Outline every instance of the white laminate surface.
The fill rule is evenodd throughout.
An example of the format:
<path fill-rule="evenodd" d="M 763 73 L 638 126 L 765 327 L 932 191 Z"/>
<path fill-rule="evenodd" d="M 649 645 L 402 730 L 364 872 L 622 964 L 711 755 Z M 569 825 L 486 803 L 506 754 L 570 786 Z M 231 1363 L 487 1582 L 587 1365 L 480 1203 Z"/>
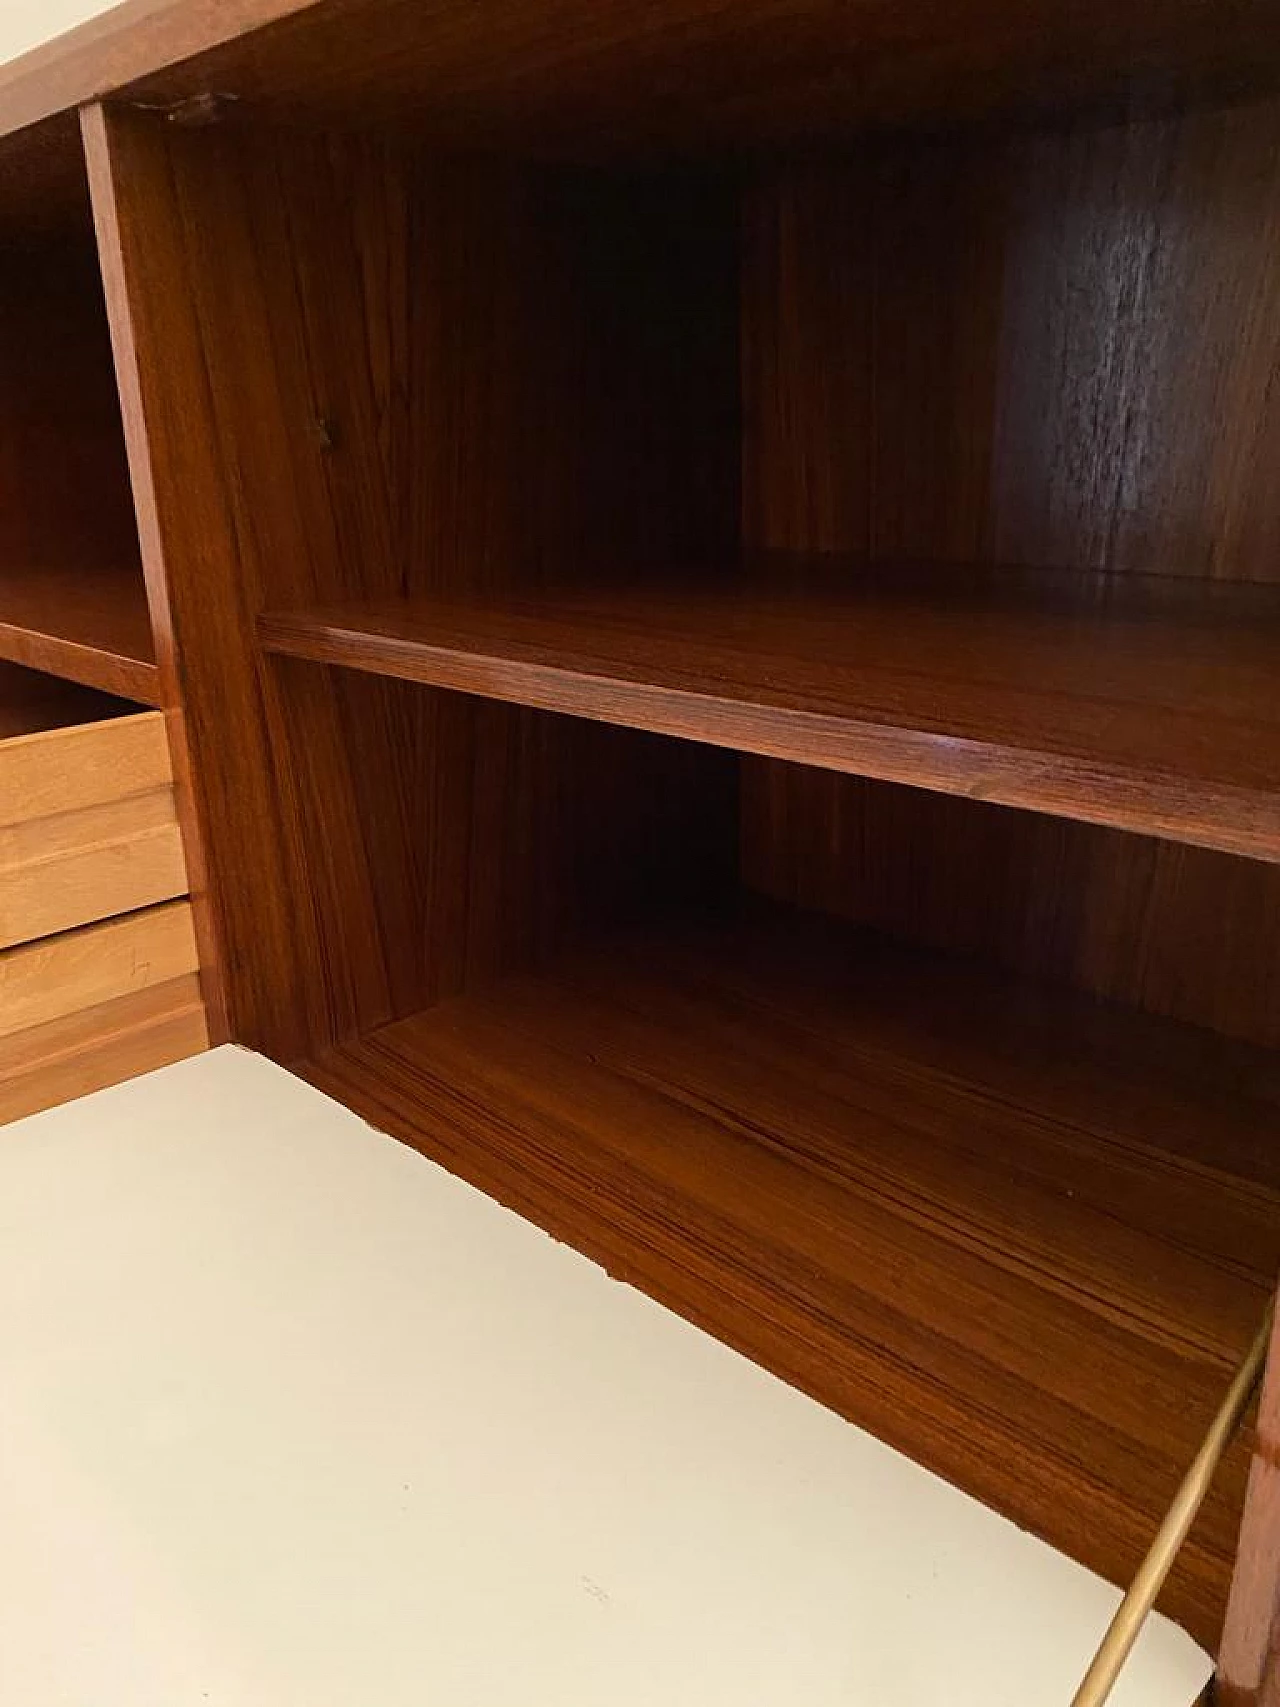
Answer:
<path fill-rule="evenodd" d="M 1086 1571 L 723 1347 L 266 1061 L 226 1047 L 0 1132 L 0 1702 L 18 1707 L 1064 1707 L 1118 1595 Z M 1187 1707 L 1208 1677 L 1208 1661 L 1181 1631 L 1153 1620 L 1115 1697 L 1116 1707 Z"/>

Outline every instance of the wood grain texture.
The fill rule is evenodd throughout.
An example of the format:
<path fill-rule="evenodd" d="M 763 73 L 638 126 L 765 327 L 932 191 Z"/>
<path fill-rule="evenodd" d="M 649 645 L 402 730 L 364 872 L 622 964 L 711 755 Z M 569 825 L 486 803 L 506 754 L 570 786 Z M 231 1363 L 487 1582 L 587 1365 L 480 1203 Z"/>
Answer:
<path fill-rule="evenodd" d="M 434 162 L 386 143 L 245 130 L 193 136 L 133 114 L 104 113 L 87 126 L 94 193 L 110 213 L 112 318 L 128 322 L 134 385 L 129 415 L 148 569 L 165 581 L 235 1035 L 287 1059 L 389 1016 L 390 987 L 402 1012 L 426 999 L 386 970 L 406 949 L 377 920 L 397 907 L 373 880 L 384 857 L 392 893 L 403 892 L 405 857 L 388 831 L 385 857 L 364 827 L 372 810 L 395 827 L 406 823 L 404 762 L 420 777 L 463 775 L 474 763 L 468 717 L 455 724 L 405 697 L 367 693 L 343 708 L 318 679 L 258 662 L 255 621 L 263 607 L 402 592 L 408 584 L 485 584 L 506 577 L 515 560 L 531 576 L 597 557 L 608 537 L 631 538 L 637 551 L 722 562 L 737 525 L 736 348 L 732 315 L 733 202 L 713 182 L 631 178 L 611 205 L 596 176 Z M 442 863 L 484 894 L 481 872 L 467 875 L 467 812 Z M 498 768 L 517 721 L 488 719 Z M 666 288 L 677 277 L 695 281 L 683 295 Z"/>
<path fill-rule="evenodd" d="M 767 167 L 747 183 L 744 222 L 745 537 L 749 548 L 810 551 L 1269 581 L 1279 579 L 1280 511 L 1268 473 L 1280 451 L 1280 413 L 1274 377 L 1280 365 L 1280 103 L 1269 101 L 1150 122 L 880 145 L 838 163 Z"/>
<path fill-rule="evenodd" d="M 470 988 L 516 966 L 539 963 L 584 932 L 649 909 L 661 898 L 706 898 L 732 882 L 736 868 L 737 776 L 727 756 L 690 745 L 443 693 L 284 663 L 279 678 L 277 750 L 294 755 L 285 795 L 310 886 L 307 898 L 333 966 L 327 978 L 308 987 L 308 1021 L 317 1035 L 342 1037 Z"/>
<path fill-rule="evenodd" d="M 78 138 L 84 162 L 123 427 L 160 690 L 165 710 L 177 812 L 183 840 L 201 967 L 201 978 L 211 1039 L 216 1044 L 228 1040 L 230 1029 L 222 943 L 212 902 L 207 857 L 194 780 L 192 754 L 185 712 L 185 693 L 175 647 L 167 568 L 158 517 L 131 302 L 125 274 L 112 158 L 102 108 L 92 104 L 79 113 Z"/>
<path fill-rule="evenodd" d="M 0 948 L 21 943 L 185 895 L 187 880 L 181 837 L 175 820 L 166 825 L 128 832 L 105 840 L 64 847 L 59 851 L 0 867 Z"/>
<path fill-rule="evenodd" d="M 1177 1027 L 1041 993 L 814 922 L 766 918 L 657 926 L 389 1027 L 315 1061 L 305 1070 L 325 1089 L 847 1415 L 1118 1582 L 1132 1571 L 1257 1320 L 1279 1256 L 1274 1058 Z M 1237 1445 L 1171 1581 L 1164 1607 L 1212 1643 L 1225 1599 L 1248 1454 Z"/>
<path fill-rule="evenodd" d="M 118 568 L 87 562 L 78 564 L 63 561 L 29 566 L 12 563 L 0 573 L 0 657 L 153 706 L 162 700 L 144 584 L 135 563 Z"/>
<path fill-rule="evenodd" d="M 0 742 L 0 826 L 15 825 L 97 807 L 166 788 L 172 780 L 163 713 L 145 712 L 67 728 L 46 729 Z"/>
<path fill-rule="evenodd" d="M 1280 599 L 1258 596 L 1235 608 L 1223 602 L 1118 586 L 1105 595 L 1032 576 L 916 581 L 888 571 L 862 582 L 854 569 L 832 593 L 774 594 L 745 585 L 702 594 L 677 584 L 580 592 L 558 589 L 490 603 L 425 598 L 266 616 L 259 629 L 270 649 L 737 748 L 1163 835 L 1275 861 L 1280 854 Z"/>
<path fill-rule="evenodd" d="M 198 959 L 190 903 L 174 901 L 0 953 L 0 1037 L 5 1037 L 157 985 L 198 973 Z"/>
<path fill-rule="evenodd" d="M 741 777 L 743 879 L 751 889 L 775 899 L 866 924 L 896 937 L 930 945 L 1272 1047 L 1280 1046 L 1280 891 L 1273 866 L 1076 823 L 784 764 L 747 763 Z"/>
<path fill-rule="evenodd" d="M 0 1124 L 7 1123 L 198 1053 L 209 1045 L 199 978 L 189 974 L 0 1039 Z"/>
<path fill-rule="evenodd" d="M 1280 1700 L 1280 1340 L 1275 1329 L 1259 1409 L 1245 1512 L 1240 1533 L 1237 1562 L 1226 1617 L 1215 1696 L 1220 1707 L 1274 1707 Z"/>
<path fill-rule="evenodd" d="M 129 795 L 94 806 L 36 818 L 26 818 L 14 824 L 0 826 L 0 867 L 6 868 L 168 828 L 175 820 L 174 792 L 167 786 Z"/>
<path fill-rule="evenodd" d="M 235 1035 L 285 1059 L 304 1054 L 326 1087 L 1115 1578 L 1131 1569 L 1275 1277 L 1274 1060 L 1186 1029 L 862 947 L 831 924 L 673 939 L 561 962 L 565 943 L 665 902 L 746 882 L 1246 1036 L 1275 1042 L 1276 873 L 1263 865 L 830 776 L 829 720 L 848 741 L 851 662 L 879 671 L 867 750 L 837 760 L 870 771 L 889 731 L 923 734 L 933 768 L 887 774 L 1274 855 L 1275 669 L 1274 578 L 1276 109 L 1264 105 L 1116 129 L 869 145 L 845 162 L 748 167 L 740 252 L 735 185 L 721 174 L 560 170 L 424 157 L 415 143 L 267 127 L 258 114 L 197 133 L 140 112 L 93 112 L 85 123 L 163 680 L 179 672 Z M 1239 1451 L 1172 1585 L 1168 1606 L 1212 1642 L 1221 1619 L 1246 1468 Z M 904 576 L 858 606 L 851 559 L 941 563 L 918 599 Z M 1026 564 L 1014 613 L 968 593 L 960 565 Z M 759 591 L 742 573 L 741 540 L 803 566 L 784 593 Z M 1014 792 L 973 763 L 966 740 L 1032 755 Z M 494 138 L 511 82 L 488 105 L 459 81 L 474 143 Z M 570 85 L 532 77 L 581 126 Z M 607 129 L 624 111 L 608 79 L 596 82 Z M 1071 759 L 1068 796 L 1044 762 Z M 645 723 L 648 733 L 550 714 Z M 686 73 L 699 45 L 671 45 Z"/>
<path fill-rule="evenodd" d="M 661 0 L 446 0 L 427 6 L 413 0 L 133 0 L 15 62 L 0 75 L 0 126 L 7 130 L 117 90 L 162 106 L 215 90 L 249 105 L 322 119 L 409 120 L 441 137 L 578 152 L 841 137 L 866 124 L 1092 103 L 1160 104 L 1206 90 L 1231 91 L 1275 81 L 1280 61 L 1280 26 L 1266 0 L 1247 0 L 1210 12 L 1192 0 L 1164 0 L 1139 10 L 1083 0 L 1068 8 L 1053 0 L 975 0 L 960 6 L 925 0 L 907 7 L 876 0 L 852 9 L 836 0 Z"/>
<path fill-rule="evenodd" d="M 1274 579 L 1280 510 L 1268 469 L 1279 450 L 1272 378 L 1280 361 L 1280 315 L 1274 263 L 1280 109 L 1267 102 L 1128 126 L 883 144 L 850 161 L 768 166 L 746 188 L 743 286 L 744 536 L 749 549 L 833 556 L 925 557 L 967 578 L 974 563 L 1012 557 L 1034 567 L 1077 572 L 1081 607 L 1130 575 L 1156 569 L 1211 605 L 1223 584 Z M 1264 1042 L 1280 1031 L 1280 878 L 1275 871 L 1179 847 L 750 760 L 743 766 L 744 868 L 759 887 L 936 943 Z M 1176 670 L 1172 699 L 1191 712 L 1196 668 Z M 1179 746 L 1201 750 L 1210 722 L 1191 717 Z M 1254 756 L 1275 753 L 1275 739 L 1256 729 Z M 1232 671 L 1224 666 L 1213 690 L 1232 696 Z"/>

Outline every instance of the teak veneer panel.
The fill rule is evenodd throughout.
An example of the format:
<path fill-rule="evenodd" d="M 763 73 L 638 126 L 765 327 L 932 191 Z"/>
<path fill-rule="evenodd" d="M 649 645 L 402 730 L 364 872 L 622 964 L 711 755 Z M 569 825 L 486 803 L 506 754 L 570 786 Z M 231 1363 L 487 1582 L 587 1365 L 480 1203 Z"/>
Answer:
<path fill-rule="evenodd" d="M 1280 101 L 1273 99 L 1102 128 L 1081 121 L 1036 131 L 873 141 L 852 157 L 764 165 L 745 177 L 743 196 L 744 543 L 749 551 L 821 552 L 892 561 L 1001 562 L 1110 575 L 1129 572 L 1248 581 L 1280 580 L 1280 511 L 1271 472 L 1280 454 L 1280 272 Z"/>
<path fill-rule="evenodd" d="M 462 798 L 510 763 L 531 724 L 442 714 L 401 694 L 337 695 L 319 674 L 259 659 L 255 622 L 260 609 L 400 593 L 411 561 L 433 585 L 488 584 L 530 538 L 540 568 L 598 556 L 620 532 L 661 561 L 726 560 L 737 527 L 736 360 L 733 200 L 699 179 L 628 175 L 621 198 L 601 176 L 435 159 L 385 140 L 224 126 L 197 133 L 136 112 L 93 110 L 84 125 L 117 339 L 148 579 L 162 581 L 183 680 L 183 705 L 235 1037 L 288 1059 L 433 999 L 433 958 L 405 930 L 421 913 L 421 860 L 500 913 L 507 890 L 473 860 L 466 811 L 439 811 L 409 851 L 398 846 L 433 803 Z M 495 941 L 539 932 L 498 916 L 472 933 Z"/>
<path fill-rule="evenodd" d="M 932 561 L 964 577 L 985 560 L 1074 569 L 1086 610 L 1090 586 L 1156 570 L 1214 594 L 1202 583 L 1274 581 L 1280 559 L 1280 505 L 1271 471 L 1280 456 L 1280 299 L 1275 259 L 1280 221 L 1280 104 L 1269 100 L 1101 128 L 1082 122 L 982 135 L 878 139 L 849 157 L 768 162 L 745 180 L 743 258 L 743 535 L 747 552 Z M 1280 1041 L 1280 869 L 1167 842 L 750 758 L 742 764 L 744 870 L 754 886 L 906 935 L 1269 1044 Z M 1259 727 L 1253 745 L 1264 764 L 1278 751 L 1274 730 Z M 1187 753 L 1213 744 L 1209 726 L 1188 728 Z"/>
<path fill-rule="evenodd" d="M 0 1125 L 177 1061 L 208 1047 L 208 1032 L 198 976 L 188 974 L 0 1039 Z"/>
<path fill-rule="evenodd" d="M 148 705 L 160 704 L 160 684 L 144 584 L 136 563 L 113 569 L 86 564 L 0 568 L 0 657 Z"/>
<path fill-rule="evenodd" d="M 190 903 L 174 901 L 0 953 L 0 1038 L 27 1030 L 171 980 L 198 973 L 199 966 Z"/>
<path fill-rule="evenodd" d="M 1274 1059 L 1192 1030 L 1044 993 L 858 936 L 828 921 L 791 922 L 764 920 L 648 929 L 392 1025 L 309 1063 L 307 1076 L 386 1128 L 1117 1582 L 1130 1576 L 1259 1318 L 1280 1257 L 1280 1172 L 1273 1146 L 1278 1078 Z M 1215 1641 L 1226 1596 L 1248 1458 L 1236 1443 L 1162 1602 L 1203 1640 Z"/>
<path fill-rule="evenodd" d="M 839 0 L 648 0 L 328 0 L 222 0 L 217 7 L 188 0 L 133 0 L 7 66 L 0 76 L 0 129 L 7 130 L 117 90 L 158 106 L 216 92 L 249 107 L 340 122 L 388 116 L 453 140 L 556 150 L 670 148 L 843 137 L 864 124 L 1093 102 L 1123 108 L 1274 82 L 1280 62 L 1280 28 L 1268 0 L 1245 0 L 1210 13 L 1192 0 L 1118 9 L 1099 0 L 1023 0 L 944 5 L 871 0 L 853 9 Z"/>
<path fill-rule="evenodd" d="M 1280 1048 L 1280 873 L 1276 866 L 1177 843 L 771 760 L 751 760 L 741 766 L 742 879 L 750 890 L 802 908 L 832 914 L 896 937 L 966 956 L 1274 1048 Z"/>
<path fill-rule="evenodd" d="M 427 598 L 264 616 L 259 632 L 272 650 L 812 764 L 1147 832 L 1276 861 L 1280 849 L 1280 594 L 1205 600 L 1179 583 L 1075 592 L 1057 577 L 987 577 L 972 585 L 928 579 L 922 589 L 888 569 L 860 586 L 854 571 L 837 591 L 773 594 L 746 586 L 700 592 L 678 587 L 548 591 L 476 603 Z"/>

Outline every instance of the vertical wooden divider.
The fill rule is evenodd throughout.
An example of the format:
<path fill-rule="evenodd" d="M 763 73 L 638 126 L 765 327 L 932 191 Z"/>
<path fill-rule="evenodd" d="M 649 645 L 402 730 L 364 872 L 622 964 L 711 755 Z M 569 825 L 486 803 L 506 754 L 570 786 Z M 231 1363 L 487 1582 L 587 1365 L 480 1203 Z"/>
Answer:
<path fill-rule="evenodd" d="M 668 801 L 683 803 L 687 822 L 668 831 L 716 859 L 734 847 L 727 757 L 615 732 L 606 743 L 529 713 L 265 658 L 255 636 L 260 611 L 427 587 L 483 587 L 614 571 L 614 563 L 732 563 L 737 523 L 737 405 L 734 199 L 719 183 L 438 158 L 381 136 L 282 129 L 244 118 L 190 130 L 136 109 L 93 107 L 83 116 L 148 572 L 163 630 L 165 668 L 179 677 L 198 809 L 211 862 L 206 940 L 221 943 L 231 1036 L 286 1061 L 314 1054 L 513 964 L 600 911 L 574 896 L 593 847 L 628 835 L 657 861 L 636 861 L 633 888 L 655 878 Z M 491 798 L 496 776 L 511 778 L 506 799 Z"/>
<path fill-rule="evenodd" d="M 395 370 L 406 237 L 403 186 L 391 149 L 220 127 L 184 132 L 155 115 L 96 106 L 84 114 L 84 134 L 106 272 L 149 581 L 158 588 L 166 666 L 180 677 L 198 810 L 209 848 L 213 921 L 205 929 L 221 943 L 232 1037 L 288 1060 L 391 1014 L 374 885 L 356 808 L 352 764 L 393 769 L 384 759 L 376 713 L 356 756 L 322 678 L 298 679 L 294 693 L 257 652 L 253 623 L 263 603 L 398 585 L 389 464 L 396 454 Z"/>
<path fill-rule="evenodd" d="M 200 981 L 211 1044 L 226 1041 L 231 1034 L 224 956 L 211 898 L 209 873 L 174 643 L 172 612 L 150 455 L 131 300 L 126 281 L 117 196 L 117 176 L 108 145 L 106 118 L 100 105 L 82 110 L 81 129 L 124 429 L 131 484 L 173 770 L 176 805 L 183 841 L 200 966 Z"/>

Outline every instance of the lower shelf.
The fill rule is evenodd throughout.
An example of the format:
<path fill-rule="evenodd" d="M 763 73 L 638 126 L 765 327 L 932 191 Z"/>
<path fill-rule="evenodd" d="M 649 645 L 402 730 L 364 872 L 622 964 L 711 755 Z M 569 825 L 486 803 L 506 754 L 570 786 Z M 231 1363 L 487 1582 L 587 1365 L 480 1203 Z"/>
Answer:
<path fill-rule="evenodd" d="M 1280 1077 L 1270 1056 L 1173 1025 L 1060 997 L 872 940 L 831 924 L 765 913 L 721 922 L 689 921 L 573 953 L 551 967 L 393 1024 L 303 1066 L 304 1074 L 352 1107 L 889 1442 L 1117 1582 L 1131 1574 L 1261 1314 L 1280 1260 L 1280 1164 L 1274 1142 Z M 1248 1462 L 1238 1441 L 1161 1603 L 1203 1642 L 1217 1642 Z"/>

